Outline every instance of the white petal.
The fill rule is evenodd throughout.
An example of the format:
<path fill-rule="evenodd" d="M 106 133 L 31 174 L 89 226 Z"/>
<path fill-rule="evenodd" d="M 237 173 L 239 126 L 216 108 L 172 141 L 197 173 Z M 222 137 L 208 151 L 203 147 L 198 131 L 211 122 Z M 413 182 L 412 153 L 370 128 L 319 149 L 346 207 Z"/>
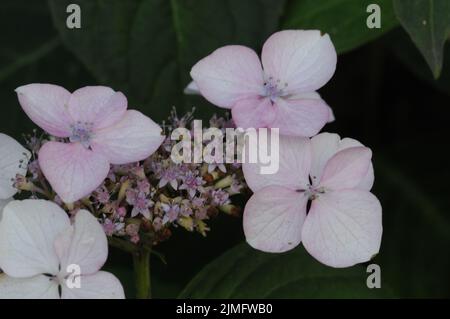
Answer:
<path fill-rule="evenodd" d="M 372 151 L 368 148 L 359 146 L 360 147 L 351 147 L 337 152 L 327 163 L 324 169 L 319 185 L 334 190 L 343 189 L 356 188 L 367 175 L 371 162 Z"/>
<path fill-rule="evenodd" d="M 71 94 L 64 88 L 56 85 L 35 83 L 37 84 L 30 84 L 19 87 L 15 90 L 17 92 L 19 101 L 25 113 L 29 116 L 32 121 L 44 130 L 52 135 L 60 137 L 68 137 L 71 133 L 70 125 L 72 120 L 68 112 L 67 107 Z"/>
<path fill-rule="evenodd" d="M 370 191 L 374 183 L 374 170 L 373 165 L 371 162 L 368 171 L 366 175 L 361 181 L 356 188 L 364 190 Z M 364 146 L 363 144 L 356 140 L 351 138 L 343 138 L 340 143 L 338 150 L 341 150 L 352 147 Z"/>
<path fill-rule="evenodd" d="M 246 239 L 249 244 L 256 249 L 268 252 L 283 252 L 294 248 L 301 242 L 301 231 L 304 220 L 306 216 L 306 209 L 308 198 L 304 193 L 300 193 L 293 190 L 277 186 L 272 186 L 261 189 L 254 194 L 247 203 L 245 209 L 243 223 Z"/>
<path fill-rule="evenodd" d="M 262 93 L 264 86 L 263 73 L 260 61 L 256 53 L 251 49 L 244 46 L 234 45 L 230 45 L 218 49 L 195 64 L 190 73 L 198 88 L 203 96 L 212 103 L 220 107 L 231 108 L 239 99 L 254 97 Z"/>
<path fill-rule="evenodd" d="M 44 200 L 24 200 L 22 201 L 14 201 L 10 203 L 4 208 L 3 217 L 0 223 L 0 267 L 7 275 L 15 277 L 30 277 L 39 274 L 57 274 L 59 269 L 59 261 L 54 248 L 54 241 L 58 234 L 71 225 L 68 216 L 59 206 L 52 202 Z"/>
<path fill-rule="evenodd" d="M 28 278 L 16 278 L 10 277 L 5 274 L 0 274 L 0 299 L 59 299 L 58 284 L 49 277 L 44 275 L 39 275 Z"/>
<path fill-rule="evenodd" d="M 266 77 L 271 77 L 289 85 L 283 90 L 288 94 L 295 94 L 315 91 L 327 83 L 334 73 L 336 67 L 337 55 L 334 47 L 328 35 L 321 35 L 320 30 L 285 30 L 273 34 L 268 38 L 263 47 L 262 54 L 262 63 Z"/>
<path fill-rule="evenodd" d="M 0 199 L 6 199 L 13 196 L 17 191 L 17 189 L 13 187 L 13 181 L 17 174 L 26 175 L 28 161 L 31 157 L 30 152 L 23 147 L 15 140 L 7 135 L 0 133 Z"/>
<path fill-rule="evenodd" d="M 75 265 L 79 266 L 82 275 L 89 275 L 98 271 L 106 261 L 108 253 L 108 246 L 106 236 L 103 229 L 95 217 L 89 212 L 85 210 L 79 210 L 76 215 L 74 224 L 69 228 L 58 236 L 55 242 L 55 248 L 61 263 L 61 272 L 66 273 L 68 265 Z"/>
<path fill-rule="evenodd" d="M 186 87 L 184 90 L 184 93 L 188 95 L 197 95 L 201 94 L 199 89 L 195 82 L 193 81 L 191 81 Z"/>
<path fill-rule="evenodd" d="M 347 267 L 370 260 L 379 251 L 382 233 L 382 211 L 381 206 L 377 198 L 369 192 L 361 190 L 343 190 L 320 195 L 313 203 L 304 223 L 302 231 L 302 242 L 307 251 L 320 262 L 333 267 Z"/>
<path fill-rule="evenodd" d="M 262 166 L 267 166 L 260 163 L 242 163 L 243 171 L 245 179 L 249 187 L 255 192 L 267 186 L 274 185 L 282 186 L 293 189 L 305 189 L 307 184 L 309 184 L 309 174 L 311 163 L 311 153 L 310 142 L 308 138 L 284 136 L 280 134 L 279 141 L 279 170 L 274 174 L 261 174 L 260 170 Z"/>
<path fill-rule="evenodd" d="M 3 210 L 6 205 L 14 199 L 12 198 L 8 198 L 10 199 L 0 199 L 0 221 L 1 221 L 3 214 Z"/>
<path fill-rule="evenodd" d="M 59 197 L 66 203 L 72 203 L 88 195 L 98 187 L 100 186 L 107 176 L 110 169 L 110 165 L 106 157 L 102 154 L 88 149 L 79 143 L 61 143 L 52 141 L 44 144 L 39 151 L 39 164 L 45 177 Z"/>
<path fill-rule="evenodd" d="M 321 178 L 326 164 L 331 157 L 339 151 L 352 147 L 365 146 L 355 139 L 347 138 L 340 139 L 339 135 L 325 132 L 317 135 L 311 138 L 312 155 L 311 176 L 315 185 L 317 185 Z M 357 188 L 369 191 L 372 187 L 374 182 L 374 172 L 372 163 L 371 162 L 367 174 L 356 188 Z"/>
<path fill-rule="evenodd" d="M 70 288 L 64 284 L 62 286 L 62 299 L 125 299 L 123 288 L 120 282 L 115 276 L 108 272 L 101 271 L 91 275 L 85 276 L 81 276 L 80 281 L 80 288 Z"/>
<path fill-rule="evenodd" d="M 155 152 L 164 140 L 164 136 L 160 135 L 162 131 L 161 127 L 148 117 L 137 111 L 133 110 L 128 110 L 122 120 L 112 126 L 97 132 L 94 138 L 92 147 L 94 151 L 99 151 L 109 160 L 111 164 L 125 164 L 138 161 L 143 160 Z"/>
<path fill-rule="evenodd" d="M 339 147 L 340 139 L 338 134 L 325 133 L 321 133 L 311 138 L 312 159 L 311 168 L 311 176 L 314 185 L 317 185 L 321 178 L 325 167 L 328 161 L 337 151 Z"/>
<path fill-rule="evenodd" d="M 102 129 L 115 124 L 121 120 L 125 114 L 127 107 L 127 100 L 123 93 L 114 91 L 113 89 L 103 86 L 88 86 L 79 89 L 73 92 L 68 103 L 68 110 L 73 120 L 77 122 L 84 122 L 93 123 L 95 129 Z"/>

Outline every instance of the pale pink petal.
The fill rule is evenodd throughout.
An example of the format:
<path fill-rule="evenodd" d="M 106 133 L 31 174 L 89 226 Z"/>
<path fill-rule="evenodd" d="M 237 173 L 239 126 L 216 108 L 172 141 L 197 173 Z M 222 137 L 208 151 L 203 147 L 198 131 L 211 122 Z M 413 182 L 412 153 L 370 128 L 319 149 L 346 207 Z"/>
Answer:
<path fill-rule="evenodd" d="M 28 278 L 16 278 L 10 277 L 5 274 L 0 274 L 0 299 L 60 299 L 57 282 L 50 279 L 50 277 L 43 275 L 39 275 Z"/>
<path fill-rule="evenodd" d="M 311 138 L 312 159 L 311 172 L 310 174 L 314 185 L 318 185 L 322 177 L 323 171 L 326 165 L 329 160 L 338 150 L 340 143 L 340 136 L 337 134 L 323 132 Z"/>
<path fill-rule="evenodd" d="M 92 147 L 95 152 L 101 153 L 113 164 L 125 164 L 142 160 L 154 153 L 159 147 L 165 138 L 161 134 L 162 130 L 160 126 L 155 123 L 151 119 L 139 112 L 134 110 L 130 110 L 125 113 L 124 118 L 119 122 L 113 126 L 97 132 L 94 137 L 92 143 Z"/>
<path fill-rule="evenodd" d="M 276 111 L 269 98 L 262 98 L 254 97 L 240 100 L 233 106 L 232 111 L 232 117 L 234 122 L 237 127 L 245 129 L 250 128 L 264 128 L 269 127 L 274 120 L 276 115 Z"/>
<path fill-rule="evenodd" d="M 65 284 L 61 285 L 62 289 L 62 299 L 124 299 L 125 297 L 123 288 L 119 280 L 112 274 L 108 272 L 100 271 L 92 275 L 81 276 L 80 281 L 80 288 L 70 288 Z"/>
<path fill-rule="evenodd" d="M 243 163 L 242 168 L 246 182 L 251 189 L 255 192 L 267 186 L 283 186 L 294 190 L 301 189 L 305 189 L 309 183 L 309 173 L 311 165 L 311 150 L 309 138 L 293 137 L 280 135 L 279 140 L 279 168 L 277 173 L 273 174 L 261 174 L 261 167 L 265 165 L 258 163 Z"/>
<path fill-rule="evenodd" d="M 274 121 L 271 123 L 270 127 L 280 129 L 280 134 L 295 136 L 309 137 L 317 134 L 329 120 L 329 108 L 323 100 L 319 99 L 296 99 L 298 100 L 278 98 L 275 102 L 277 114 Z"/>
<path fill-rule="evenodd" d="M 115 124 L 121 120 L 125 114 L 127 107 L 127 100 L 123 93 L 114 91 L 113 89 L 103 86 L 88 86 L 79 89 L 73 92 L 68 104 L 68 108 L 71 116 L 75 122 L 88 123 L 93 123 L 94 129 L 102 129 Z"/>
<path fill-rule="evenodd" d="M 11 197 L 18 192 L 17 190 L 13 185 L 17 174 L 24 175 L 26 174 L 28 162 L 31 157 L 31 153 L 27 150 L 15 140 L 7 135 L 0 133 L 0 199 L 6 199 Z"/>
<path fill-rule="evenodd" d="M 60 86 L 49 84 L 31 84 L 19 87 L 15 91 L 17 92 L 19 101 L 23 109 L 33 122 L 44 130 L 53 135 L 59 137 L 66 137 L 70 136 L 71 132 L 70 126 L 72 121 L 68 113 L 67 106 L 70 96 L 70 92 Z"/>
<path fill-rule="evenodd" d="M 370 191 L 373 186 L 374 182 L 374 170 L 373 165 L 374 164 L 370 163 L 369 168 L 366 175 L 356 187 L 356 188 L 364 190 Z M 351 138 L 345 138 L 341 140 L 338 150 L 339 149 L 340 150 L 352 147 L 363 146 L 365 146 L 363 144 L 356 140 Z"/>
<path fill-rule="evenodd" d="M 287 97 L 289 100 L 304 99 L 313 99 L 320 100 L 324 103 L 326 104 L 326 103 L 321 97 L 319 93 L 314 91 L 310 91 L 312 92 L 300 93 L 292 94 Z M 328 123 L 334 122 L 335 118 L 334 113 L 330 106 L 329 107 L 327 103 L 327 106 L 329 110 L 329 116 L 327 122 Z"/>
<path fill-rule="evenodd" d="M 218 49 L 208 56 L 199 61 L 193 67 L 190 74 L 202 95 L 213 104 L 221 107 L 230 108 L 240 99 L 252 97 L 262 94 L 264 87 L 263 73 L 260 61 L 257 55 L 252 49 L 242 46 L 234 45 L 229 45 Z"/>
<path fill-rule="evenodd" d="M 289 94 L 303 93 L 315 91 L 327 83 L 334 73 L 336 67 L 337 55 L 334 47 L 328 35 L 322 35 L 319 30 L 287 30 L 275 33 L 265 42 L 262 52 L 262 63 L 266 77 L 271 77 L 283 83 L 287 83 L 287 87 L 283 91 Z"/>
<path fill-rule="evenodd" d="M 70 143 L 68 144 L 56 142 L 46 142 L 39 151 L 39 163 L 43 173 L 53 189 L 65 203 L 71 203 L 85 197 L 98 187 L 106 178 L 110 168 L 108 161 L 102 154 L 87 149 L 79 143 Z"/>
<path fill-rule="evenodd" d="M 56 275 L 59 270 L 59 261 L 54 248 L 54 241 L 58 234 L 70 226 L 70 221 L 65 212 L 56 204 L 50 201 L 42 200 L 26 200 L 22 201 L 13 201 L 6 206 L 3 211 L 3 215 L 0 225 L 0 267 L 7 275 L 15 277 L 29 277 L 41 274 L 51 274 Z"/>
<path fill-rule="evenodd" d="M 301 242 L 301 231 L 304 220 L 306 216 L 306 206 L 309 198 L 303 193 L 282 187 L 278 186 L 270 186 L 257 191 L 250 199 L 246 205 L 243 218 L 244 231 L 247 242 L 256 249 L 268 252 L 283 252 L 294 248 Z"/>
<path fill-rule="evenodd" d="M 341 189 L 356 188 L 366 176 L 370 166 L 372 153 L 370 149 L 365 147 L 351 147 L 336 153 L 327 163 L 324 169 L 322 177 L 320 181 L 320 186 L 324 186 L 326 188 L 336 190 Z"/>
<path fill-rule="evenodd" d="M 307 251 L 320 262 L 333 267 L 349 267 L 369 260 L 379 251 L 382 234 L 382 211 L 381 206 L 377 198 L 369 192 L 361 190 L 343 190 L 320 195 L 313 203 L 302 228 L 302 242 Z"/>
<path fill-rule="evenodd" d="M 55 242 L 55 249 L 60 260 L 61 272 L 65 273 L 69 265 L 74 264 L 80 267 L 81 275 L 89 275 L 95 273 L 102 267 L 106 260 L 108 255 L 108 245 L 105 233 L 102 227 L 94 216 L 89 212 L 85 210 L 79 210 L 76 215 L 74 224 L 66 231 L 61 233 Z"/>
<path fill-rule="evenodd" d="M 184 90 L 184 93 L 188 95 L 197 95 L 201 94 L 199 89 L 195 82 L 193 81 L 191 81 L 186 87 Z"/>
<path fill-rule="evenodd" d="M 365 146 L 356 140 L 349 138 L 340 139 L 339 135 L 325 132 L 317 135 L 311 138 L 312 152 L 312 158 L 311 175 L 314 185 L 318 185 L 322 177 L 323 171 L 329 159 L 336 153 L 341 150 L 352 147 Z M 366 175 L 356 187 L 357 188 L 369 191 L 372 188 L 374 180 L 374 172 L 372 162 Z"/>

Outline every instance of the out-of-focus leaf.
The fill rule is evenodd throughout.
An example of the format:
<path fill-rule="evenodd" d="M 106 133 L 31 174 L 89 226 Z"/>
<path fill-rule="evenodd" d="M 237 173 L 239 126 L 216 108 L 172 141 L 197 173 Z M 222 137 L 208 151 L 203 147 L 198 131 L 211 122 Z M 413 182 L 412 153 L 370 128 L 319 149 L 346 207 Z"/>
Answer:
<path fill-rule="evenodd" d="M 443 55 L 444 45 L 450 33 L 450 2 L 447 0 L 394 0 L 394 6 L 395 12 L 400 22 L 424 57 L 432 71 L 435 78 L 438 78 L 441 72 L 443 61 Z"/>
<path fill-rule="evenodd" d="M 399 61 L 401 63 L 408 67 L 415 75 L 424 80 L 430 85 L 450 95 L 450 42 L 447 42 L 444 49 L 443 65 L 440 77 L 435 79 L 428 65 L 420 53 L 404 31 L 400 29 L 393 39 L 392 44 L 393 50 Z"/>
<path fill-rule="evenodd" d="M 81 8 L 81 29 L 67 29 L 66 24 L 67 14 L 65 10 L 71 0 L 50 0 L 50 5 L 55 25 L 59 31 L 65 44 L 88 68 L 100 83 L 112 86 L 117 90 L 125 91 L 132 107 L 139 108 L 158 120 L 166 117 L 172 105 L 183 107 L 189 97 L 183 96 L 183 89 L 189 82 L 189 71 L 192 65 L 215 49 L 226 44 L 245 44 L 256 48 L 261 45 L 266 37 L 275 30 L 285 1 L 257 0 L 252 1 L 246 0 L 195 0 L 126 0 L 82 0 L 77 2 Z"/>
<path fill-rule="evenodd" d="M 257 251 L 249 247 L 245 242 L 228 251 L 208 265 L 191 281 L 180 295 L 179 298 L 372 298 L 392 296 L 389 288 L 385 286 L 380 289 L 369 289 L 366 284 L 367 275 L 365 266 L 356 266 L 345 269 L 336 269 L 325 266 L 315 261 L 301 246 L 287 253 L 279 254 L 270 254 Z"/>
<path fill-rule="evenodd" d="M 26 132 L 25 128 L 31 127 L 31 123 L 21 109 L 16 97 L 15 88 L 33 81 L 42 81 L 50 72 L 44 74 L 40 68 L 42 62 L 57 50 L 59 41 L 52 26 L 50 17 L 45 0 L 28 1 L 22 0 L 3 0 L 1 4 L 0 17 L 0 37 L 2 42 L 0 52 L 0 98 L 2 102 L 2 113 L 0 117 L 0 131 L 12 136 L 20 141 L 20 135 Z"/>
<path fill-rule="evenodd" d="M 385 159 L 378 159 L 375 166 L 377 176 L 374 191 L 381 200 L 383 207 L 383 224 L 384 228 L 382 246 L 379 254 L 374 261 L 380 265 L 382 274 L 383 282 L 388 282 L 398 296 L 420 298 L 448 298 L 450 294 L 450 285 L 441 283 L 450 283 L 450 225 L 449 221 L 424 190 L 420 189 L 410 178 L 401 173 L 398 167 Z"/>
<path fill-rule="evenodd" d="M 394 14 L 391 0 L 330 0 L 326 1 L 306 0 L 291 0 L 288 4 L 283 22 L 283 28 L 317 29 L 329 34 L 338 52 L 341 53 L 351 50 L 378 37 L 384 33 L 390 30 L 398 24 Z M 371 29 L 367 27 L 367 19 L 371 13 L 367 11 L 367 7 L 371 4 L 376 4 L 380 7 L 381 17 L 381 28 L 375 28 Z"/>

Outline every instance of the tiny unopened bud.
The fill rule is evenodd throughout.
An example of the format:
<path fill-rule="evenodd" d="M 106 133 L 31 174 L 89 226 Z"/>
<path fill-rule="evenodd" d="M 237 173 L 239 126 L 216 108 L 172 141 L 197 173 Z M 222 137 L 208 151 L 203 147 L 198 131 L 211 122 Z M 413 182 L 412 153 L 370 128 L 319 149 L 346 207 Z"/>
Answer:
<path fill-rule="evenodd" d="M 166 204 L 171 202 L 170 199 L 171 198 L 169 198 L 163 194 L 160 194 L 160 200 L 162 203 L 166 203 Z"/>
<path fill-rule="evenodd" d="M 217 183 L 213 186 L 217 189 L 220 188 L 224 188 L 228 187 L 232 184 L 233 180 L 233 177 L 230 175 L 229 175 L 216 182 Z"/>
<path fill-rule="evenodd" d="M 126 196 L 126 192 L 130 186 L 130 182 L 127 178 L 121 185 L 118 195 L 118 201 L 119 203 L 123 201 L 123 200 Z"/>
<path fill-rule="evenodd" d="M 240 208 L 232 204 L 227 204 L 219 207 L 220 211 L 221 211 L 229 215 L 235 216 L 239 216 L 240 212 Z"/>
<path fill-rule="evenodd" d="M 206 223 L 200 220 L 198 221 L 197 222 L 197 229 L 199 233 L 205 237 L 206 237 L 206 232 L 210 230 L 210 229 L 206 224 Z"/>
<path fill-rule="evenodd" d="M 193 231 L 194 225 L 193 220 L 191 217 L 183 216 L 178 219 L 178 224 L 184 228 L 189 231 Z"/>
<path fill-rule="evenodd" d="M 19 190 L 25 191 L 29 191 L 31 192 L 35 190 L 35 186 L 32 182 L 28 181 L 26 177 L 22 175 L 19 174 L 18 173 L 13 181 L 13 186 Z"/>

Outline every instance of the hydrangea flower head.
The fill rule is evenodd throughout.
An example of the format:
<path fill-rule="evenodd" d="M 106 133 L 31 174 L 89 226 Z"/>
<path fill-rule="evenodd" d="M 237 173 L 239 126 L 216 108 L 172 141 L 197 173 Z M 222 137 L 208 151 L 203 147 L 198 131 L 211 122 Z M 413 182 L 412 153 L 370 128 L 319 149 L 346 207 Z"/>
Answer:
<path fill-rule="evenodd" d="M 267 127 L 280 129 L 280 134 L 298 136 L 312 136 L 318 133 L 327 122 L 334 119 L 331 110 L 316 91 L 328 82 L 334 73 L 337 59 L 336 51 L 328 35 L 323 35 L 317 30 L 285 30 L 273 34 L 265 43 L 262 50 L 261 61 L 253 50 L 244 46 L 232 45 L 220 48 L 194 65 L 191 71 L 191 76 L 194 82 L 188 86 L 185 93 L 192 93 L 198 90 L 210 102 L 220 107 L 231 108 L 233 120 L 238 127 L 245 128 L 256 128 Z"/>
<path fill-rule="evenodd" d="M 59 86 L 48 84 L 29 84 L 16 89 L 21 106 L 31 120 L 47 132 L 61 140 L 46 142 L 39 151 L 39 163 L 46 178 L 62 200 L 67 203 L 73 202 L 87 195 L 97 188 L 107 176 L 110 168 L 110 164 L 123 164 L 142 160 L 152 154 L 157 149 L 164 139 L 161 135 L 161 128 L 149 118 L 134 110 L 127 110 L 127 98 L 120 92 L 116 92 L 110 88 L 101 86 L 94 86 L 81 88 L 71 93 Z"/>
<path fill-rule="evenodd" d="M 302 242 L 306 250 L 320 262 L 333 267 L 346 267 L 369 260 L 379 251 L 382 233 L 381 205 L 376 197 L 370 192 L 374 179 L 370 150 L 357 141 L 349 138 L 341 139 L 336 134 L 322 133 L 310 139 L 284 136 L 280 136 L 280 170 L 274 175 L 259 175 L 259 164 L 243 164 L 244 175 L 249 187 L 255 192 L 247 203 L 244 213 L 244 230 L 247 242 L 256 249 L 269 252 L 282 252 L 292 249 Z"/>
<path fill-rule="evenodd" d="M 124 298 L 124 292 L 122 286 L 116 277 L 110 273 L 99 270 L 107 259 L 108 247 L 106 236 L 102 227 L 91 213 L 85 210 L 78 211 L 72 225 L 68 216 L 59 206 L 52 202 L 44 200 L 11 201 L 5 208 L 3 217 L 0 223 L 0 266 L 4 273 L 0 277 L 0 298 L 34 298 L 57 299 Z M 79 280 L 79 286 L 72 286 L 68 284 L 73 280 Z M 78 267 L 79 273 L 75 274 L 71 272 L 73 266 Z M 79 278 L 71 277 L 71 275 L 79 276 Z"/>

